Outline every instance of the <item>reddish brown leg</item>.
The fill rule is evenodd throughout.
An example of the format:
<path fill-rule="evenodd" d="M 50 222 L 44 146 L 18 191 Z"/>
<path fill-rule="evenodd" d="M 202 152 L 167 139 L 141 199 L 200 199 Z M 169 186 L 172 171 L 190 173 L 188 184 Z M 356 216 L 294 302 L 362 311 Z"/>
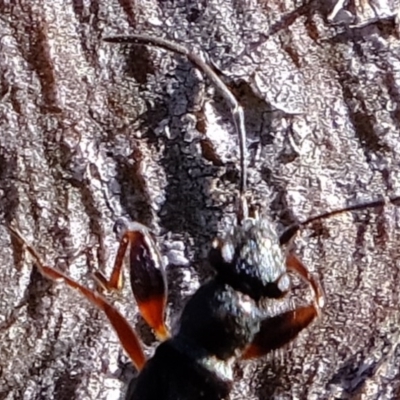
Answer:
<path fill-rule="evenodd" d="M 289 254 L 287 254 L 286 261 L 287 268 L 289 272 L 294 272 L 298 274 L 305 282 L 309 283 L 314 292 L 315 296 L 315 301 L 318 313 L 320 308 L 324 307 L 324 295 L 321 287 L 318 281 L 312 276 L 308 270 L 304 265 L 293 253 L 289 252 Z"/>
<path fill-rule="evenodd" d="M 246 359 L 260 357 L 271 351 L 279 348 L 290 342 L 317 317 L 320 315 L 320 309 L 324 304 L 324 296 L 321 288 L 319 284 L 313 277 L 304 265 L 293 253 L 289 253 L 286 259 L 287 271 L 296 273 L 312 287 L 315 297 L 313 304 L 290 311 L 284 313 L 271 318 L 267 318 L 261 322 L 260 330 L 250 345 L 245 351 L 242 358 Z"/>
<path fill-rule="evenodd" d="M 138 370 L 142 369 L 146 361 L 140 342 L 136 334 L 125 318 L 121 315 L 119 311 L 113 306 L 101 295 L 83 286 L 65 274 L 51 267 L 45 266 L 34 248 L 30 246 L 19 231 L 15 228 L 9 227 L 10 232 L 25 245 L 28 252 L 32 255 L 35 260 L 37 267 L 43 276 L 54 281 L 63 282 L 68 286 L 79 291 L 82 294 L 93 304 L 103 311 L 106 315 L 115 331 L 124 349 Z"/>
<path fill-rule="evenodd" d="M 279 348 L 290 342 L 317 317 L 318 313 L 316 305 L 310 305 L 308 306 L 299 308 L 295 310 L 289 311 L 271 318 L 263 320 L 261 324 L 260 330 L 250 345 L 245 351 L 241 358 L 245 359 L 254 358 L 263 356 L 271 351 Z"/>
<path fill-rule="evenodd" d="M 119 290 L 122 286 L 122 267 L 128 246 L 130 246 L 129 254 L 131 287 L 139 308 L 141 314 L 147 323 L 155 332 L 159 339 L 164 340 L 169 337 L 169 332 L 165 324 L 165 314 L 167 295 L 167 285 L 164 267 L 161 255 L 158 251 L 155 243 L 146 227 L 138 223 L 130 223 L 122 237 L 111 277 L 108 281 L 103 274 L 99 272 L 95 272 L 95 277 L 98 283 L 104 288 L 108 290 Z"/>

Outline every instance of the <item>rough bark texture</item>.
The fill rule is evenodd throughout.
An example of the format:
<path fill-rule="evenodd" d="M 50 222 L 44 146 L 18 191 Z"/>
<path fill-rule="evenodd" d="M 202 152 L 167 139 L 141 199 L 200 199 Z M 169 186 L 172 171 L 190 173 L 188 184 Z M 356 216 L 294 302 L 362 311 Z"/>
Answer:
<path fill-rule="evenodd" d="M 121 370 L 121 349 L 105 318 L 76 293 L 42 278 L 19 244 L 10 238 L 5 226 L 15 221 L 47 262 L 91 286 L 90 272 L 99 267 L 109 273 L 117 245 L 112 224 L 122 214 L 150 226 L 159 237 L 160 246 L 169 259 L 171 324 L 185 297 L 210 275 L 205 262 L 211 239 L 232 221 L 238 178 L 237 140 L 228 107 L 188 61 L 161 50 L 105 44 L 102 36 L 143 32 L 176 40 L 206 53 L 225 78 L 245 109 L 251 164 L 249 183 L 254 200 L 281 227 L 316 213 L 400 191 L 400 47 L 393 15 L 399 2 L 355 1 L 332 16 L 334 2 L 277 0 L 225 1 L 32 1 L 4 2 L 0 0 L 0 129 L 0 263 L 0 399 L 116 399 L 123 396 L 127 380 Z M 322 281 L 328 302 L 321 317 L 289 347 L 264 360 L 240 364 L 232 399 L 400 399 L 399 212 L 394 207 L 345 215 L 321 223 L 323 228 L 303 232 L 296 245 L 299 256 Z M 118 306 L 140 331 L 144 331 L 128 289 Z M 358 27 L 332 26 L 328 20 L 348 19 L 351 12 Z M 156 342 L 148 334 L 149 355 Z"/>

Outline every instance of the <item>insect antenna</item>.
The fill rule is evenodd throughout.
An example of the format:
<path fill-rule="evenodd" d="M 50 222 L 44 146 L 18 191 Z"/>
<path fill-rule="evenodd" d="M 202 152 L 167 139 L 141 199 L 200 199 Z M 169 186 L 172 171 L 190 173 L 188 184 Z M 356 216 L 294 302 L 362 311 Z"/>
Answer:
<path fill-rule="evenodd" d="M 249 212 L 247 202 L 245 196 L 247 188 L 247 158 L 246 135 L 244 113 L 242 108 L 233 94 L 217 74 L 215 68 L 212 67 L 198 55 L 182 45 L 175 43 L 165 39 L 150 36 L 142 34 L 133 34 L 126 36 L 119 36 L 107 37 L 102 40 L 112 43 L 121 43 L 141 45 L 149 45 L 162 48 L 186 57 L 197 68 L 212 82 L 226 101 L 230 105 L 236 131 L 239 137 L 240 159 L 240 175 L 239 198 L 238 220 L 239 222 L 248 217 Z"/>
<path fill-rule="evenodd" d="M 304 228 L 314 222 L 318 220 L 324 219 L 347 212 L 365 209 L 369 208 L 373 208 L 382 207 L 391 204 L 398 206 L 400 205 L 400 196 L 394 196 L 392 197 L 384 197 L 373 201 L 352 205 L 347 207 L 326 212 L 309 218 L 302 222 L 295 223 L 286 228 L 280 236 L 279 240 L 281 245 L 287 244 L 297 233 L 300 230 Z"/>

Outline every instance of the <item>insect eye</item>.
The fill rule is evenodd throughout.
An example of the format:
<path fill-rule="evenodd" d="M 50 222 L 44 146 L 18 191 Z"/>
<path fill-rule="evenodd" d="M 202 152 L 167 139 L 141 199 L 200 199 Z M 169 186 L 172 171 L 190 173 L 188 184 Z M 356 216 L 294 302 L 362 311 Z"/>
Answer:
<path fill-rule="evenodd" d="M 280 291 L 284 293 L 288 292 L 290 288 L 290 278 L 288 274 L 286 273 L 284 274 L 282 274 L 277 283 L 277 286 Z"/>
<path fill-rule="evenodd" d="M 219 263 L 231 264 L 234 260 L 235 253 L 235 249 L 232 243 L 228 242 L 225 242 L 219 239 L 215 239 L 212 244 L 212 249 L 210 252 L 211 259 L 211 263 L 213 264 L 213 260 L 218 262 Z M 217 253 L 219 253 L 218 257 Z"/>

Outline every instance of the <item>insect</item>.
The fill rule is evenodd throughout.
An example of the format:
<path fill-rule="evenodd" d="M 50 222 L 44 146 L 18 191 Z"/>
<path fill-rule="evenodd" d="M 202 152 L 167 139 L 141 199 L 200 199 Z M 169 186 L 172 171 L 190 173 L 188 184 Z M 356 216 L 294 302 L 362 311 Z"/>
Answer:
<path fill-rule="evenodd" d="M 70 287 L 77 290 L 97 307 L 103 310 L 117 334 L 124 349 L 140 373 L 130 386 L 126 398 L 131 400 L 174 399 L 192 400 L 203 399 L 228 399 L 233 383 L 233 365 L 238 360 L 260 357 L 289 343 L 319 315 L 324 304 L 323 292 L 318 282 L 292 252 L 285 254 L 281 251 L 281 246 L 289 243 L 300 229 L 316 220 L 348 211 L 385 205 L 385 200 L 380 200 L 326 213 L 291 226 L 279 238 L 270 222 L 251 214 L 247 203 L 246 172 L 247 165 L 246 148 L 246 136 L 243 112 L 236 99 L 212 68 L 198 56 L 179 45 L 165 40 L 143 35 L 107 38 L 107 42 L 142 44 L 157 46 L 185 56 L 209 78 L 232 108 L 232 113 L 240 142 L 240 180 L 237 211 L 237 221 L 226 234 L 212 243 L 208 261 L 216 272 L 215 277 L 200 287 L 189 300 L 183 310 L 176 333 L 171 334 L 165 322 L 165 311 L 167 299 L 167 284 L 163 262 L 154 239 L 146 227 L 138 223 L 123 223 L 123 233 L 111 278 L 107 280 L 99 271 L 95 275 L 96 281 L 105 289 L 120 289 L 122 285 L 122 269 L 125 253 L 129 253 L 130 283 L 141 314 L 145 320 L 162 342 L 151 359 L 146 360 L 142 347 L 136 333 L 115 307 L 110 304 L 100 292 L 88 289 L 57 269 L 44 265 L 35 249 L 27 243 L 18 229 L 11 227 L 10 231 L 25 244 L 42 274 L 50 279 L 63 282 Z M 297 274 L 311 287 L 314 301 L 307 305 L 275 315 L 269 314 L 263 307 L 263 303 L 286 298 L 290 291 L 290 274 Z M 388 199 L 394 203 L 399 199 Z"/>

